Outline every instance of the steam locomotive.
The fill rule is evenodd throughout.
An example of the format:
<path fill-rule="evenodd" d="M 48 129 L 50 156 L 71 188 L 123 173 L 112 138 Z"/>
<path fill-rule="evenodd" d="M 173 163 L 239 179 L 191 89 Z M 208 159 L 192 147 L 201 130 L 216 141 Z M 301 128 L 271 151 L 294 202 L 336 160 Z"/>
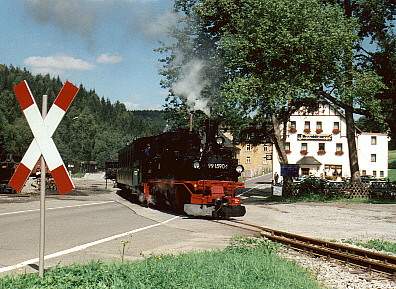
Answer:
<path fill-rule="evenodd" d="M 141 204 L 162 206 L 194 216 L 207 216 L 217 218 L 243 217 L 246 211 L 239 198 L 235 197 L 235 190 L 244 187 L 243 183 L 237 181 L 244 168 L 237 162 L 235 148 L 225 143 L 225 138 L 218 133 L 218 124 L 208 122 L 203 133 L 183 129 L 167 132 L 154 136 L 141 138 L 134 141 L 119 152 L 119 167 L 116 178 L 117 187 L 131 192 Z"/>

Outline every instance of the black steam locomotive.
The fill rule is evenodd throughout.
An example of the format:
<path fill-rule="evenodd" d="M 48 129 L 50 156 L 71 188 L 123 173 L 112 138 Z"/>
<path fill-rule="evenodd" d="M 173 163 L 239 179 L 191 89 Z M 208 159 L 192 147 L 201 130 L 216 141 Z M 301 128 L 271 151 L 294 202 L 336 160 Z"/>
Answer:
<path fill-rule="evenodd" d="M 152 204 L 166 207 L 195 216 L 208 216 L 219 218 L 239 217 L 245 215 L 245 207 L 241 205 L 240 199 L 235 196 L 235 190 L 243 187 L 243 183 L 238 182 L 238 178 L 243 171 L 243 167 L 239 165 L 235 156 L 235 148 L 230 145 L 225 144 L 225 138 L 218 134 L 218 126 L 208 122 L 204 134 L 183 129 L 163 133 L 159 135 L 137 139 L 119 152 L 119 166 L 116 183 L 119 188 L 130 191 L 143 204 Z"/>

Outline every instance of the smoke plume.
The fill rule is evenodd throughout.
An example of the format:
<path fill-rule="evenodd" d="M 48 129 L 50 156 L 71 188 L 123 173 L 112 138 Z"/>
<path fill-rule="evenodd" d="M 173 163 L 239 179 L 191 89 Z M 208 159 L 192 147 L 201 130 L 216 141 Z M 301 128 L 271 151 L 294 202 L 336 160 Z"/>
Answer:
<path fill-rule="evenodd" d="M 181 78 L 172 86 L 172 90 L 175 95 L 183 97 L 186 99 L 187 103 L 191 110 L 199 110 L 203 111 L 206 115 L 210 116 L 210 109 L 208 105 L 209 100 L 204 98 L 201 94 L 204 88 L 208 85 L 208 81 L 204 78 L 203 74 L 204 62 L 201 60 L 194 59 L 182 67 Z"/>
<path fill-rule="evenodd" d="M 98 29 L 111 25 L 115 25 L 117 29 L 127 36 L 127 39 L 141 38 L 147 41 L 155 41 L 162 40 L 167 37 L 166 33 L 176 24 L 177 20 L 176 14 L 170 12 L 170 7 L 164 10 L 163 3 L 161 6 L 159 1 L 133 0 L 25 0 L 25 7 L 27 14 L 31 16 L 37 23 L 52 25 L 67 33 L 77 34 L 84 39 L 87 40 L 90 45 L 96 42 L 97 37 L 96 33 Z"/>

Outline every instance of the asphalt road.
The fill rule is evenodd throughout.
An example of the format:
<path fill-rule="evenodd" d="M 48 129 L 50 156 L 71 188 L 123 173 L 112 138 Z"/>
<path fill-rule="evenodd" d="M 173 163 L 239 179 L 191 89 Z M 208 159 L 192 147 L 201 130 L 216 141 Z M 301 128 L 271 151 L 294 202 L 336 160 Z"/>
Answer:
<path fill-rule="evenodd" d="M 226 246 L 232 236 L 249 233 L 242 230 L 219 224 L 206 219 L 193 219 L 142 207 L 120 198 L 114 191 L 91 195 L 86 193 L 76 196 L 64 197 L 50 196 L 46 202 L 46 267 L 62 264 L 86 262 L 93 260 L 120 260 L 124 246 L 124 258 L 131 260 L 142 258 L 148 255 L 214 248 L 222 248 Z M 0 274 L 7 274 L 17 272 L 29 272 L 37 269 L 37 264 L 39 232 L 39 200 L 32 198 L 10 200 L 0 196 Z M 95 188 L 96 193 L 101 187 L 97 184 Z"/>
<path fill-rule="evenodd" d="M 271 193 L 272 174 L 271 173 L 261 176 L 252 178 L 245 181 L 245 188 L 241 190 L 238 191 L 237 196 L 239 196 L 242 200 L 260 198 L 267 198 Z"/>

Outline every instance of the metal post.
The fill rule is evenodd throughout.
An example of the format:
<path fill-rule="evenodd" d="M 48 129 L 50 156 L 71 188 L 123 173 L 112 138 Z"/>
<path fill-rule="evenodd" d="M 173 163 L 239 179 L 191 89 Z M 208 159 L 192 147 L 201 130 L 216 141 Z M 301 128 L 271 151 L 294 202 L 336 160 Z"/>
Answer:
<path fill-rule="evenodd" d="M 41 178 L 40 201 L 40 232 L 39 255 L 39 276 L 42 277 L 44 276 L 44 265 L 45 243 L 45 200 L 46 178 L 46 168 L 45 161 L 43 156 L 41 156 Z M 42 105 L 42 116 L 44 120 L 47 113 L 47 104 L 48 96 L 43 94 Z"/>

